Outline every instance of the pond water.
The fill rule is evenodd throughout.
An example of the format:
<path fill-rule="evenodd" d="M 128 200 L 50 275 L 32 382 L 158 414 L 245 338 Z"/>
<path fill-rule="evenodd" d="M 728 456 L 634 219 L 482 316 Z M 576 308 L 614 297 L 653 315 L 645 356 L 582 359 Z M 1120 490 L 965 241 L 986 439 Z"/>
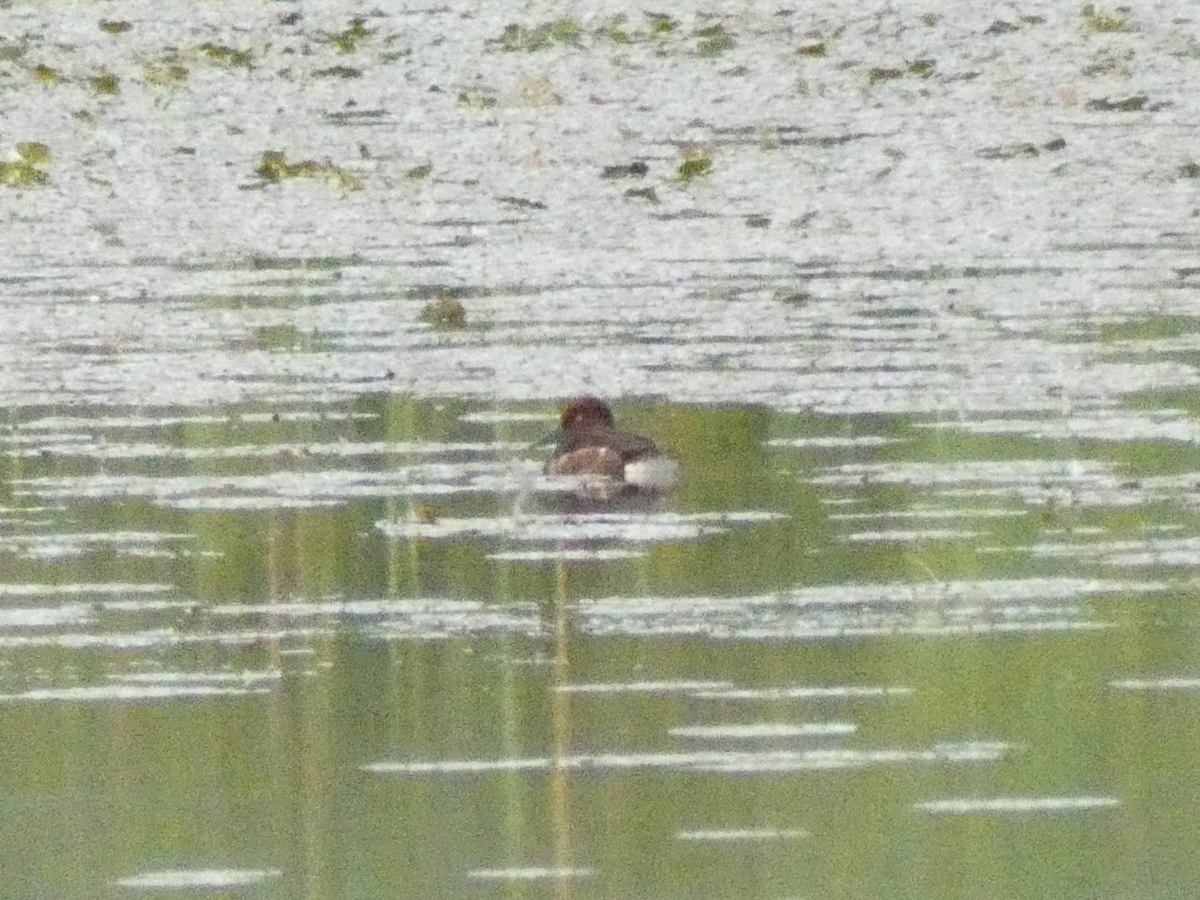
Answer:
<path fill-rule="evenodd" d="M 1200 190 L 1195 136 L 1200 20 L 1187 3 L 1126 10 L 1064 4 L 1041 14 L 961 3 L 913 13 L 887 5 L 676 7 L 457 4 L 396 9 L 348 3 L 4 3 L 0 28 L 0 415 L 0 897 L 283 896 L 1191 898 L 1199 881 L 1200 747 Z M 675 492 L 636 502 L 582 504 L 542 474 L 544 435 L 565 398 L 589 392 L 611 400 L 622 426 L 654 436 L 683 467 Z"/>

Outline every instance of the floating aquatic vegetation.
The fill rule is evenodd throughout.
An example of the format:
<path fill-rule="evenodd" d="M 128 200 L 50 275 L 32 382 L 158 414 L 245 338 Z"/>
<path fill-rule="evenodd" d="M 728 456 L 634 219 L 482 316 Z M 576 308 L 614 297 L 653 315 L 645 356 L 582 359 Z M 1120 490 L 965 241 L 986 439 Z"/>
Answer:
<path fill-rule="evenodd" d="M 467 318 L 465 306 L 455 297 L 448 295 L 440 295 L 423 307 L 420 316 L 420 320 L 438 330 L 460 330 L 467 327 Z"/>
<path fill-rule="evenodd" d="M 206 42 L 197 49 L 203 54 L 220 64 L 250 68 L 252 63 L 252 58 L 250 52 L 235 49 L 227 46 Z"/>
<path fill-rule="evenodd" d="M 827 44 L 823 41 L 818 41 L 803 45 L 796 50 L 796 54 L 803 57 L 816 58 L 821 58 L 827 56 Z"/>
<path fill-rule="evenodd" d="M 277 182 L 293 178 L 308 178 L 324 180 L 337 187 L 347 190 L 356 190 L 361 188 L 361 181 L 356 175 L 335 165 L 329 161 L 321 162 L 306 160 L 295 163 L 288 162 L 284 153 L 280 151 L 265 151 L 262 155 L 260 164 L 254 173 L 264 181 Z"/>
<path fill-rule="evenodd" d="M 21 160 L 32 165 L 50 162 L 52 155 L 47 145 L 37 142 L 22 142 L 17 144 L 16 151 Z"/>
<path fill-rule="evenodd" d="M 34 79 L 39 82 L 48 84 L 63 83 L 66 79 L 54 69 L 43 64 L 39 64 L 32 72 Z"/>
<path fill-rule="evenodd" d="M 112 34 L 120 34 L 132 30 L 133 26 L 131 22 L 120 20 L 100 20 L 99 27 L 101 31 Z"/>
<path fill-rule="evenodd" d="M 798 307 L 806 305 L 813 299 L 811 294 L 807 291 L 799 290 L 794 291 L 783 289 L 776 289 L 773 294 L 773 300 L 786 306 Z"/>
<path fill-rule="evenodd" d="M 710 173 L 712 168 L 711 156 L 708 150 L 702 147 L 692 147 L 682 152 L 682 159 L 677 169 L 678 179 L 686 183 Z"/>
<path fill-rule="evenodd" d="M 1097 5 L 1089 3 L 1082 8 L 1080 15 L 1082 29 L 1086 32 L 1099 33 L 1109 33 L 1132 32 L 1136 30 L 1129 17 L 1124 11 L 1111 11 L 1103 9 Z"/>
<path fill-rule="evenodd" d="M 660 13 L 647 12 L 646 15 L 649 21 L 649 25 L 651 33 L 657 35 L 665 34 L 674 31 L 677 27 L 677 22 L 668 15 Z"/>
<path fill-rule="evenodd" d="M 468 107 L 478 109 L 487 109 L 495 107 L 498 103 L 495 90 L 481 85 L 471 85 L 460 90 L 457 99 L 459 104 Z"/>
<path fill-rule="evenodd" d="M 526 210 L 543 210 L 547 208 L 544 202 L 521 197 L 508 195 L 509 196 L 498 196 L 497 200 L 514 208 Z"/>
<path fill-rule="evenodd" d="M 1149 99 L 1147 95 L 1135 95 L 1126 98 L 1112 99 L 1106 97 L 1089 101 L 1086 108 L 1090 110 L 1124 112 L 1134 112 L 1146 110 L 1154 111 L 1168 104 L 1162 103 L 1147 106 Z"/>
<path fill-rule="evenodd" d="M 703 57 L 715 57 L 734 47 L 736 43 L 732 35 L 727 32 L 721 23 L 715 23 L 698 29 L 694 35 L 700 39 L 697 46 L 697 53 Z"/>
<path fill-rule="evenodd" d="M 22 188 L 44 185 L 49 183 L 49 175 L 39 167 L 51 160 L 52 154 L 45 144 L 34 142 L 24 142 L 18 144 L 16 148 L 17 160 L 9 162 L 0 162 L 0 185 L 4 185 Z"/>
<path fill-rule="evenodd" d="M 1066 145 L 1065 139 L 1057 138 L 1044 143 L 1040 146 L 1030 142 L 1023 142 L 986 148 L 976 151 L 976 155 L 985 159 L 1008 159 L 1039 156 L 1043 152 L 1054 152 L 1064 149 Z"/>
<path fill-rule="evenodd" d="M 873 67 L 868 72 L 868 80 L 872 85 L 882 81 L 896 80 L 908 77 L 928 77 L 934 72 L 935 62 L 929 59 L 919 59 L 902 68 L 894 67 Z"/>
<path fill-rule="evenodd" d="M 189 70 L 175 60 L 156 62 L 148 62 L 143 65 L 143 77 L 147 83 L 160 87 L 172 87 L 177 86 L 185 82 L 189 74 Z"/>
<path fill-rule="evenodd" d="M 245 341 L 245 345 L 268 352 L 288 352 L 311 349 L 311 341 L 305 340 L 312 335 L 307 335 L 288 322 L 261 326 L 250 329 Z"/>
<path fill-rule="evenodd" d="M 413 508 L 412 512 L 414 520 L 427 524 L 432 524 L 436 523 L 440 516 L 437 506 L 431 503 L 418 503 Z"/>
<path fill-rule="evenodd" d="M 429 176 L 432 172 L 433 168 L 431 164 L 422 164 L 409 169 L 405 174 L 406 179 L 415 181 L 423 179 Z"/>
<path fill-rule="evenodd" d="M 491 42 L 500 44 L 502 50 L 506 52 L 523 51 L 531 52 L 546 49 L 556 44 L 578 45 L 582 36 L 582 28 L 573 20 L 564 18 L 530 28 L 514 24 L 507 25 L 500 37 Z"/>
<path fill-rule="evenodd" d="M 562 96 L 555 91 L 554 86 L 550 79 L 544 75 L 524 76 L 520 79 L 518 87 L 518 97 L 523 105 L 531 107 L 541 107 L 561 105 L 563 101 Z"/>
<path fill-rule="evenodd" d="M 1133 56 L 1132 51 L 1121 54 L 1106 51 L 1097 55 L 1094 61 L 1083 69 L 1083 74 L 1092 77 L 1130 77 L 1133 72 L 1132 62 Z"/>
<path fill-rule="evenodd" d="M 631 163 L 606 166 L 602 171 L 601 178 L 607 180 L 612 180 L 621 178 L 638 177 L 643 177 L 648 174 L 648 167 L 646 163 L 641 161 L 635 161 Z"/>
<path fill-rule="evenodd" d="M 314 77 L 335 77 L 344 79 L 357 78 L 362 77 L 363 73 L 362 69 L 340 65 L 324 69 L 313 71 Z"/>
<path fill-rule="evenodd" d="M 370 33 L 365 27 L 361 18 L 354 18 L 346 29 L 330 37 L 329 41 L 343 53 L 353 53 L 361 43 L 369 37 Z"/>
<path fill-rule="evenodd" d="M 626 15 L 618 14 L 609 18 L 594 32 L 597 37 L 618 44 L 634 44 L 635 36 L 628 29 L 628 20 Z"/>
<path fill-rule="evenodd" d="M 120 93 L 119 77 L 110 72 L 102 72 L 101 74 L 89 78 L 88 81 L 93 92 L 98 95 L 105 96 L 113 96 Z"/>
<path fill-rule="evenodd" d="M 625 197 L 633 199 L 641 199 L 657 206 L 660 202 L 655 189 L 651 187 L 649 188 L 634 188 L 628 189 L 625 193 Z"/>

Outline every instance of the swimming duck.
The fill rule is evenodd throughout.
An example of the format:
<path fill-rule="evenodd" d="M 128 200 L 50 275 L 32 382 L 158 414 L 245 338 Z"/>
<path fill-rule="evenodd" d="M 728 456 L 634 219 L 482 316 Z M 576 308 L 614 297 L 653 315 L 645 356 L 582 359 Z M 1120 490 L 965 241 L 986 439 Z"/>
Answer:
<path fill-rule="evenodd" d="M 661 452 L 653 440 L 643 435 L 617 430 L 611 408 L 599 398 L 589 396 L 573 400 L 564 407 L 560 420 L 560 429 L 551 436 L 557 440 L 554 454 L 545 467 L 546 474 L 585 476 L 584 493 L 597 499 L 607 499 L 627 491 L 656 493 L 668 490 L 678 482 L 679 468 L 675 461 Z"/>

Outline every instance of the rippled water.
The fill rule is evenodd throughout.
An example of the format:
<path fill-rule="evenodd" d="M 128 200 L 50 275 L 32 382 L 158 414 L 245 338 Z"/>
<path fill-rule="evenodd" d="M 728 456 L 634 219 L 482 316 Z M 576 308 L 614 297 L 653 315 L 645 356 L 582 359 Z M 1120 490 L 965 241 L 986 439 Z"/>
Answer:
<path fill-rule="evenodd" d="M 1194 751 L 1200 720 L 1199 518 L 1196 91 L 1200 25 L 1188 4 L 1019 11 L 957 3 L 921 14 L 885 6 L 692 8 L 427 7 L 221 3 L 166 9 L 147 0 L 110 5 L 9 3 L 0 22 L 0 236 L 0 754 L 3 758 L 2 896 L 473 894 L 497 890 L 596 896 L 1189 897 L 1197 880 Z M 652 435 L 683 464 L 680 489 L 662 498 L 598 507 L 542 473 L 542 437 L 563 398 L 587 391 L 613 400 L 621 423 Z"/>

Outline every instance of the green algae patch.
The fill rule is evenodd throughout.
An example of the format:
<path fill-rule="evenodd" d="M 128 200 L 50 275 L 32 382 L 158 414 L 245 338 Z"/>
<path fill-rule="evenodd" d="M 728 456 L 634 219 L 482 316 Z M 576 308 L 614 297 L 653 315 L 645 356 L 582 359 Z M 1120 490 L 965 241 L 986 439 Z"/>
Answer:
<path fill-rule="evenodd" d="M 320 348 L 313 333 L 302 331 L 291 323 L 261 326 L 255 329 L 250 339 L 253 347 L 272 353 L 311 352 Z"/>
<path fill-rule="evenodd" d="M 354 174 L 327 161 L 306 160 L 294 163 L 287 161 L 285 153 L 278 151 L 265 151 L 262 155 L 260 163 L 254 174 L 264 181 L 276 183 L 295 178 L 307 178 L 325 181 L 344 190 L 356 190 L 361 188 L 361 180 Z"/>
<path fill-rule="evenodd" d="M 496 91 L 489 87 L 481 85 L 471 85 L 460 90 L 457 96 L 457 101 L 460 105 L 475 109 L 487 109 L 494 108 L 498 103 Z"/>
<path fill-rule="evenodd" d="M 216 62 L 228 66 L 250 68 L 252 64 L 252 57 L 249 51 L 238 50 L 227 46 L 206 42 L 198 48 L 199 52 Z"/>
<path fill-rule="evenodd" d="M 176 62 L 170 62 L 154 63 L 148 62 L 143 65 L 143 77 L 147 83 L 159 87 L 176 87 L 186 82 L 190 71 L 184 66 Z"/>
<path fill-rule="evenodd" d="M 37 142 L 23 142 L 16 145 L 17 160 L 10 162 L 0 162 L 0 185 L 21 188 L 36 187 L 49 184 L 49 174 L 39 167 L 51 162 L 52 155 L 47 145 Z"/>
<path fill-rule="evenodd" d="M 1095 4 L 1088 3 L 1082 9 L 1080 15 L 1080 24 L 1083 31 L 1091 33 L 1121 33 L 1134 32 L 1136 28 L 1124 11 L 1112 11 L 1106 10 Z"/>
<path fill-rule="evenodd" d="M 21 161 L 34 165 L 44 164 L 50 162 L 52 155 L 48 146 L 39 142 L 22 142 L 17 144 L 16 151 Z"/>
<path fill-rule="evenodd" d="M 875 84 L 884 81 L 893 80 L 897 80 L 904 77 L 904 70 L 890 67 L 873 67 L 868 72 L 868 79 L 871 84 Z"/>
<path fill-rule="evenodd" d="M 405 172 L 405 178 L 412 181 L 422 180 L 428 177 L 432 172 L 433 168 L 431 164 L 423 164 L 411 168 Z"/>
<path fill-rule="evenodd" d="M 710 152 L 705 148 L 691 148 L 683 152 L 681 161 L 677 170 L 677 176 L 679 180 L 685 183 L 691 182 L 697 178 L 710 174 L 713 165 Z"/>
<path fill-rule="evenodd" d="M 570 19 L 560 19 L 529 28 L 515 24 L 507 25 L 499 38 L 491 42 L 499 44 L 503 52 L 531 52 L 546 49 L 557 44 L 579 45 L 583 32 L 578 23 Z"/>
<path fill-rule="evenodd" d="M 617 44 L 627 45 L 635 43 L 637 37 L 628 29 L 628 18 L 623 13 L 608 18 L 594 33 L 596 37 Z"/>
<path fill-rule="evenodd" d="M 60 84 L 66 81 L 65 77 L 54 69 L 44 64 L 40 64 L 32 70 L 32 74 L 35 81 L 45 84 Z"/>
<path fill-rule="evenodd" d="M 826 57 L 828 52 L 826 43 L 823 40 L 802 45 L 796 51 L 796 55 L 807 58 L 821 58 Z"/>
<path fill-rule="evenodd" d="M 100 74 L 89 78 L 88 82 L 91 89 L 97 96 L 114 96 L 120 94 L 120 84 L 118 76 L 110 72 L 103 72 Z"/>
<path fill-rule="evenodd" d="M 673 31 L 677 28 L 677 22 L 668 15 L 660 13 L 655 13 L 651 12 L 646 14 L 649 24 L 649 28 L 652 35 L 661 35 L 669 33 Z"/>
<path fill-rule="evenodd" d="M 99 24 L 100 30 L 106 33 L 113 34 L 120 34 L 130 31 L 133 27 L 132 23 L 125 21 L 101 20 Z"/>
<path fill-rule="evenodd" d="M 467 327 L 467 316 L 465 307 L 459 300 L 449 295 L 440 295 L 423 307 L 419 317 L 421 321 L 438 330 L 461 330 Z"/>
<path fill-rule="evenodd" d="M 696 30 L 694 34 L 699 40 L 697 46 L 697 53 L 702 57 L 716 57 L 733 48 L 737 44 L 732 35 L 728 33 L 721 23 L 715 23 Z"/>
<path fill-rule="evenodd" d="M 329 41 L 342 53 L 352 53 L 370 36 L 370 32 L 365 27 L 362 19 L 355 18 L 346 29 L 330 37 Z"/>
<path fill-rule="evenodd" d="M 0 185 L 22 188 L 40 186 L 50 183 L 48 174 L 34 166 L 23 162 L 0 162 Z"/>
<path fill-rule="evenodd" d="M 868 70 L 868 80 L 871 85 L 886 81 L 899 80 L 907 77 L 926 78 L 930 77 L 934 72 L 936 65 L 935 61 L 930 59 L 918 59 L 902 67 L 874 67 Z"/>

